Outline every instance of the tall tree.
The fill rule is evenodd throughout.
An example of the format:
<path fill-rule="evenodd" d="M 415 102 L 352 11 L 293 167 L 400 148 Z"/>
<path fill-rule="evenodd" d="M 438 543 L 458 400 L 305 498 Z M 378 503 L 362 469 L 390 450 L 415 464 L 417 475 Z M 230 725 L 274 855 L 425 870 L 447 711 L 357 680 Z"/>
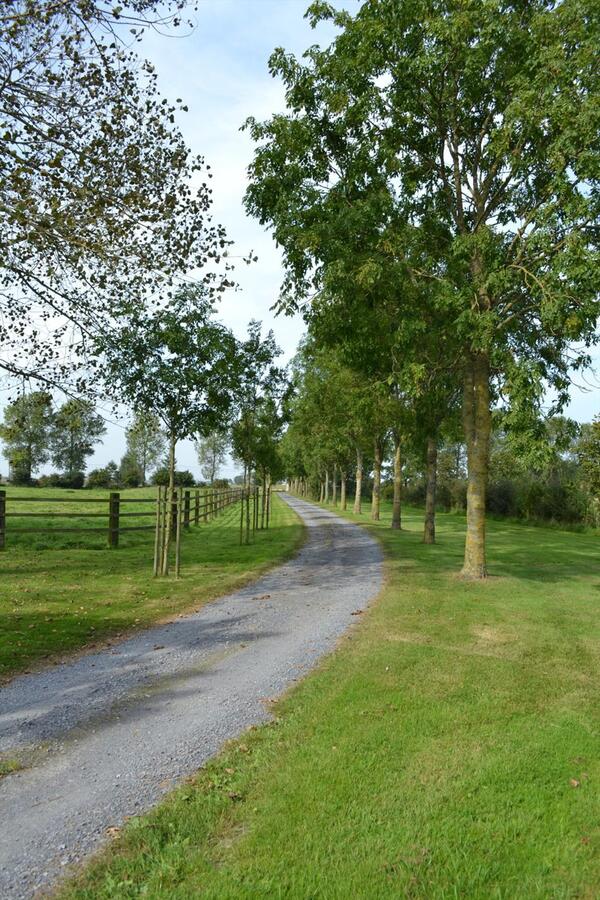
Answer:
<path fill-rule="evenodd" d="M 600 71 L 596 63 L 600 24 L 595 5 L 585 0 L 512 2 L 469 0 L 367 0 L 354 17 L 319 0 L 308 11 L 313 24 L 327 18 L 341 30 L 330 48 L 310 47 L 302 62 L 278 49 L 270 60 L 271 71 L 285 82 L 288 114 L 248 125 L 258 145 L 246 201 L 249 209 L 272 228 L 284 251 L 287 273 L 280 305 L 291 308 L 332 281 L 391 283 L 396 276 L 405 284 L 433 283 L 437 289 L 419 295 L 428 305 L 404 303 L 402 328 L 410 331 L 428 308 L 441 314 L 440 354 L 457 345 L 456 366 L 463 383 L 463 421 L 468 463 L 467 529 L 463 573 L 467 578 L 485 577 L 485 508 L 492 404 L 501 392 L 511 405 L 540 407 L 543 384 L 552 383 L 561 403 L 567 396 L 570 366 L 586 364 L 584 345 L 594 342 L 598 308 L 599 135 L 597 105 Z"/>
<path fill-rule="evenodd" d="M 235 339 L 229 330 L 215 320 L 212 296 L 203 285 L 187 285 L 178 289 L 173 296 L 153 310 L 143 308 L 131 310 L 112 331 L 97 343 L 97 352 L 104 357 L 113 394 L 136 409 L 143 409 L 157 417 L 161 421 L 168 440 L 168 503 L 173 504 L 175 481 L 175 454 L 178 440 L 205 435 L 227 423 L 237 382 L 237 347 Z M 168 515 L 162 551 L 161 574 L 168 575 L 172 517 Z"/>
<path fill-rule="evenodd" d="M 177 23 L 184 0 L 142 0 L 121 4 L 90 0 L 0 0 L 0 240 L 3 250 L 0 260 L 0 370 L 60 383 L 86 380 L 86 371 L 77 364 L 86 358 L 88 336 L 104 329 L 125 304 L 143 304 L 150 291 L 171 282 L 174 276 L 218 256 L 226 241 L 222 229 L 211 224 L 207 214 L 210 205 L 209 172 L 200 157 L 192 157 L 173 121 L 185 106 L 166 102 L 157 91 L 157 76 L 150 64 L 139 61 L 135 48 L 145 28 Z"/>
<path fill-rule="evenodd" d="M 4 420 L 0 427 L 0 437 L 4 444 L 4 455 L 9 461 L 10 475 L 12 482 L 19 484 L 29 484 L 34 472 L 49 459 L 49 450 L 50 438 L 53 421 L 52 400 L 50 394 L 41 391 L 21 395 L 4 409 Z"/>
<path fill-rule="evenodd" d="M 287 385 L 285 370 L 275 365 L 275 361 L 281 352 L 270 329 L 263 338 L 261 322 L 252 319 L 248 325 L 248 334 L 246 340 L 240 342 L 238 349 L 238 384 L 236 392 L 236 415 L 231 428 L 232 445 L 235 456 L 243 463 L 247 482 L 257 462 L 257 448 L 261 440 L 260 427 L 260 409 L 269 397 L 275 403 L 280 401 L 285 393 Z"/>
<path fill-rule="evenodd" d="M 70 399 L 61 406 L 54 416 L 51 439 L 51 450 L 53 463 L 62 470 L 68 480 L 72 482 L 76 475 L 85 471 L 87 458 L 93 454 L 95 445 L 105 433 L 106 429 L 103 418 L 95 412 L 94 405 L 88 400 Z"/>
<path fill-rule="evenodd" d="M 201 468 L 202 475 L 210 484 L 214 483 L 220 469 L 227 457 L 227 452 L 229 445 L 229 441 L 226 433 L 218 430 L 213 430 L 206 437 L 198 439 L 197 446 L 198 458 Z"/>
<path fill-rule="evenodd" d="M 127 455 L 135 460 L 138 466 L 142 485 L 146 485 L 147 472 L 156 466 L 165 451 L 166 445 L 166 439 L 161 427 L 160 419 L 155 413 L 146 410 L 134 412 L 133 418 L 126 432 Z"/>

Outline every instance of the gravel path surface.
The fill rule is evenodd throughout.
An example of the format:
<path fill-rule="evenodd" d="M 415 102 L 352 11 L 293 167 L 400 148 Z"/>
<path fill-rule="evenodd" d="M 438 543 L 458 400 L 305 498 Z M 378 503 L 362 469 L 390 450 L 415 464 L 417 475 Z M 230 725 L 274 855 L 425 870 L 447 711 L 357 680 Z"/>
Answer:
<path fill-rule="evenodd" d="M 30 898 L 37 889 L 55 882 L 66 864 L 79 860 L 106 840 L 107 829 L 150 807 L 181 778 L 195 771 L 229 739 L 270 716 L 264 701 L 281 693 L 329 651 L 352 621 L 351 613 L 364 606 L 379 592 L 382 576 L 380 547 L 363 529 L 301 500 L 283 495 L 308 526 L 306 542 L 296 557 L 242 590 L 211 603 L 198 612 L 144 632 L 113 647 L 39 673 L 18 677 L 0 691 L 0 753 L 30 752 L 31 767 L 0 779 L 0 898 Z"/>

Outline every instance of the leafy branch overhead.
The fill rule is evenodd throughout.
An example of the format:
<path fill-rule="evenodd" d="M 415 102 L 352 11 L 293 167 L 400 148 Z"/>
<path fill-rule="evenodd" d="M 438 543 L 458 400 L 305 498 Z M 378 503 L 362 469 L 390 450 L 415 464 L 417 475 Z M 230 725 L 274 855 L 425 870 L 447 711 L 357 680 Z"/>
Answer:
<path fill-rule="evenodd" d="M 178 25 L 184 3 L 137 0 L 124 8 L 86 0 L 50 4 L 41 0 L 0 0 L 0 237 L 4 250 L 0 264 L 0 369 L 72 387 L 85 373 L 75 365 L 85 357 L 90 339 L 105 332 L 120 313 L 138 305 L 159 287 L 166 293 L 180 274 L 194 267 L 202 268 L 201 280 L 209 289 L 222 290 L 225 279 L 214 266 L 227 245 L 224 229 L 210 221 L 210 170 L 201 157 L 191 155 L 174 120 L 185 107 L 181 101 L 172 104 L 160 96 L 153 67 L 139 60 L 131 45 L 149 25 Z"/>

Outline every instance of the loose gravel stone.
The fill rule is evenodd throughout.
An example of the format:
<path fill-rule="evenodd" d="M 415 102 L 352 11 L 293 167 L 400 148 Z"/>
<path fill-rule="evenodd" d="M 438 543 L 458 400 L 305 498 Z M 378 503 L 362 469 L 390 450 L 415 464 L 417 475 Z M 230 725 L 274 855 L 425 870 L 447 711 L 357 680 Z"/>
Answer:
<path fill-rule="evenodd" d="M 268 703 L 306 673 L 360 617 L 352 616 L 378 594 L 382 581 L 381 551 L 377 542 L 358 526 L 301 500 L 281 494 L 307 525 L 307 540 L 296 556 L 249 586 L 209 604 L 196 613 L 142 633 L 102 651 L 84 655 L 70 663 L 15 679 L 0 691 L 0 753 L 31 753 L 32 766 L 0 780 L 0 898 L 30 898 L 36 890 L 54 884 L 70 862 L 81 859 L 107 841 L 128 816 L 147 810 L 184 777 L 194 772 L 224 744 L 249 726 L 269 719 Z"/>

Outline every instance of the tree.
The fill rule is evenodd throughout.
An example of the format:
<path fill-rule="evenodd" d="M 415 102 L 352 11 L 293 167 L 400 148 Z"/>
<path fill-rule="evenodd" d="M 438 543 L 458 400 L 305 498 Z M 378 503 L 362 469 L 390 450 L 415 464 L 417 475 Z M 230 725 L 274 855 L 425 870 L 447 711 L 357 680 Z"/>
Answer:
<path fill-rule="evenodd" d="M 89 488 L 115 488 L 119 486 L 120 482 L 119 470 L 115 462 L 111 461 L 105 467 L 92 470 L 88 475 L 86 479 L 86 486 Z"/>
<path fill-rule="evenodd" d="M 270 226 L 284 252 L 287 275 L 279 305 L 290 310 L 326 286 L 348 298 L 351 284 L 378 284 L 386 297 L 395 278 L 404 289 L 397 294 L 405 348 L 429 311 L 441 353 L 447 353 L 463 385 L 463 424 L 468 461 L 467 528 L 463 574 L 470 578 L 485 577 L 485 510 L 492 403 L 502 395 L 513 409 L 539 408 L 546 382 L 557 388 L 558 406 L 567 398 L 570 366 L 588 362 L 584 346 L 594 342 L 598 308 L 599 133 L 595 109 L 599 75 L 595 60 L 600 24 L 589 3 L 580 0 L 482 3 L 477 0 L 367 0 L 354 17 L 319 0 L 308 11 L 314 25 L 329 18 L 341 29 L 330 48 L 310 47 L 303 63 L 279 49 L 270 60 L 271 70 L 285 81 L 288 112 L 264 123 L 248 122 L 257 145 L 246 207 Z"/>
<path fill-rule="evenodd" d="M 176 486 L 185 487 L 192 487 L 195 483 L 193 474 L 187 470 L 181 470 L 175 469 L 173 476 L 173 481 Z M 169 486 L 171 474 L 168 464 L 163 467 L 157 469 L 150 478 L 154 485 Z"/>
<path fill-rule="evenodd" d="M 226 460 L 229 443 L 227 436 L 224 432 L 214 430 L 208 434 L 205 438 L 201 438 L 197 443 L 197 452 L 202 474 L 209 484 L 213 484 L 218 474 L 220 468 Z"/>
<path fill-rule="evenodd" d="M 166 440 L 162 431 L 159 417 L 154 413 L 147 411 L 134 412 L 133 419 L 126 432 L 127 456 L 131 459 L 136 461 L 142 486 L 146 484 L 147 471 L 153 468 L 164 453 L 166 445 Z"/>
<path fill-rule="evenodd" d="M 137 458 L 131 452 L 127 451 L 121 459 L 119 469 L 119 481 L 126 487 L 137 487 L 142 485 L 142 473 Z"/>
<path fill-rule="evenodd" d="M 261 408 L 267 402 L 271 401 L 276 404 L 282 400 L 287 388 L 286 374 L 283 369 L 275 365 L 275 360 L 281 353 L 271 329 L 263 339 L 261 332 L 262 327 L 260 322 L 253 320 L 248 325 L 248 337 L 238 345 L 238 380 L 236 394 L 236 417 L 232 425 L 231 437 L 234 456 L 244 464 L 246 483 L 249 483 L 250 477 L 257 460 L 257 448 L 261 438 L 259 422 Z"/>
<path fill-rule="evenodd" d="M 197 436 L 204 437 L 227 422 L 237 378 L 237 348 L 235 339 L 230 331 L 215 320 L 212 296 L 202 284 L 180 287 L 169 301 L 153 310 L 142 308 L 131 310 L 116 327 L 96 342 L 96 352 L 104 357 L 108 377 L 112 386 L 113 394 L 136 409 L 143 409 L 160 419 L 168 440 L 168 480 L 167 505 L 171 506 L 174 500 L 176 445 L 182 439 Z M 166 516 L 160 573 L 168 575 L 171 534 L 171 516 Z"/>
<path fill-rule="evenodd" d="M 29 484 L 33 473 L 49 459 L 49 446 L 53 417 L 51 396 L 42 390 L 20 396 L 4 409 L 4 421 L 0 428 L 0 437 L 4 444 L 4 454 L 9 463 L 11 481 L 17 484 Z"/>
<path fill-rule="evenodd" d="M 582 433 L 577 449 L 577 458 L 582 470 L 587 489 L 597 504 L 600 500 L 600 417 L 596 417 L 591 424 L 583 426 Z"/>
<path fill-rule="evenodd" d="M 158 95 L 156 75 L 150 64 L 140 62 L 133 47 L 146 28 L 178 23 L 183 0 L 139 0 L 122 6 L 97 0 L 0 0 L 0 170 L 0 242 L 4 248 L 0 262 L 0 370 L 53 383 L 88 383 L 88 373 L 77 364 L 86 360 L 89 336 L 103 330 L 128 304 L 141 304 L 158 285 L 165 291 L 178 274 L 218 257 L 226 242 L 222 229 L 209 221 L 210 174 L 201 157 L 192 157 L 173 121 L 176 113 L 186 108 L 178 100 L 173 106 Z M 219 280 L 214 270 L 204 270 L 207 281 Z"/>
<path fill-rule="evenodd" d="M 91 401 L 76 399 L 70 399 L 63 404 L 56 413 L 54 418 L 51 437 L 51 451 L 53 464 L 60 468 L 69 482 L 73 482 L 77 475 L 85 471 L 87 458 L 93 454 L 95 445 L 107 431 L 102 416 L 97 414 Z"/>

